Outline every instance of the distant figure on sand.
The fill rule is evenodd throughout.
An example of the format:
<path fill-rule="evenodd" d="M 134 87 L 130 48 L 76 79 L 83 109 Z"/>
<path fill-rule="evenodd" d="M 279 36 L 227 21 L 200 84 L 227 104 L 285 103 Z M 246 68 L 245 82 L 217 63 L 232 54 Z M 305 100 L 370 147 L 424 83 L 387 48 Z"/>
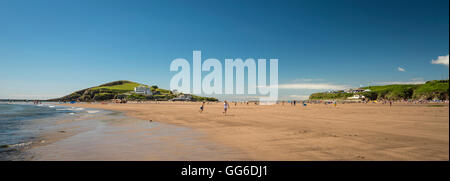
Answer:
<path fill-rule="evenodd" d="M 224 101 L 224 110 L 223 114 L 225 114 L 226 115 L 228 107 L 229 107 L 229 105 L 227 101 Z"/>
<path fill-rule="evenodd" d="M 389 101 L 390 105 L 391 108 L 392 106 L 392 101 Z"/>
<path fill-rule="evenodd" d="M 201 114 L 204 110 L 204 108 L 205 102 L 202 102 L 202 104 L 199 111 Z"/>

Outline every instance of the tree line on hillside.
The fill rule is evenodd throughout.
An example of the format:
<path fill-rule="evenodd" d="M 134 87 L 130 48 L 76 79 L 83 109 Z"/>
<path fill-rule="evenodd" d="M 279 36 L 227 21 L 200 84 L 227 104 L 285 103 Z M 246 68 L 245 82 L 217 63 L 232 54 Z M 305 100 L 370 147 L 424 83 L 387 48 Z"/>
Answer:
<path fill-rule="evenodd" d="M 361 89 L 369 89 L 370 91 L 363 92 L 359 93 L 348 93 L 342 92 L 332 93 L 324 92 L 318 93 L 314 93 L 310 95 L 309 99 L 314 100 L 339 100 L 346 99 L 356 94 L 364 95 L 366 99 L 371 100 L 449 100 L 449 80 L 434 80 L 432 81 L 428 81 L 424 84 L 417 84 L 413 85 L 405 84 L 398 84 L 392 85 L 376 86 L 364 87 Z"/>

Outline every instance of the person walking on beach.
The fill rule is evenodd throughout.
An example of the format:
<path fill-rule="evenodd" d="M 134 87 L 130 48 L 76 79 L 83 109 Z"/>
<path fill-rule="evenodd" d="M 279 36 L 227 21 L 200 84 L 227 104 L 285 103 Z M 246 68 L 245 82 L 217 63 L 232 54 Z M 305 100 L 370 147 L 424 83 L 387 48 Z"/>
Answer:
<path fill-rule="evenodd" d="M 205 102 L 202 102 L 202 104 L 199 111 L 201 114 L 204 110 L 204 108 Z"/>
<path fill-rule="evenodd" d="M 223 114 L 225 114 L 226 115 L 228 107 L 229 107 L 229 105 L 227 101 L 224 101 L 224 110 Z"/>
<path fill-rule="evenodd" d="M 391 108 L 392 106 L 392 101 L 389 101 L 390 105 Z"/>

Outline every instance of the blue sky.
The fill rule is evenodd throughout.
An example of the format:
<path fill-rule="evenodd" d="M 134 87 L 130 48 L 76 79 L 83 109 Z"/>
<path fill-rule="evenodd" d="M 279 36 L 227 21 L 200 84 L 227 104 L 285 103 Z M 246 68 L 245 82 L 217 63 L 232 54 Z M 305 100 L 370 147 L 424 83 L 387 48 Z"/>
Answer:
<path fill-rule="evenodd" d="M 322 91 L 308 87 L 357 87 L 362 84 L 415 83 L 436 79 L 447 79 L 449 74 L 448 64 L 449 44 L 449 0 L 420 1 L 410 0 L 334 0 L 302 1 L 251 1 L 183 0 L 147 1 L 91 0 L 0 0 L 0 98 L 46 98 L 62 96 L 80 89 L 115 80 L 130 80 L 167 88 L 174 73 L 168 70 L 172 60 L 179 57 L 192 61 L 192 50 L 202 50 L 202 58 L 216 58 L 222 61 L 226 58 L 279 58 L 280 98 L 303 98 L 312 92 Z M 442 64 L 431 64 L 441 56 L 446 56 L 438 60 Z"/>

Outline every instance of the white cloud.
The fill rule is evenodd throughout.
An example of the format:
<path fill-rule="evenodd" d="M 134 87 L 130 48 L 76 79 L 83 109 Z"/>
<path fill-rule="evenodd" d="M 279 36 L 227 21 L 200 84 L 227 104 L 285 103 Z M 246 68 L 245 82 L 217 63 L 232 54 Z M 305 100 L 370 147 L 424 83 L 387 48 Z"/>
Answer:
<path fill-rule="evenodd" d="M 300 99 L 305 100 L 305 99 L 309 99 L 309 95 L 289 95 L 289 97 Z"/>
<path fill-rule="evenodd" d="M 413 79 L 409 81 L 395 81 L 379 82 L 374 83 L 378 85 L 383 85 L 398 84 L 423 84 L 426 82 L 422 80 L 413 80 Z"/>
<path fill-rule="evenodd" d="M 52 94 L 41 94 L 33 95 L 19 94 L 15 94 L 17 95 L 12 95 L 8 96 L 7 100 L 8 99 L 49 99 L 62 97 L 62 95 Z"/>
<path fill-rule="evenodd" d="M 324 81 L 324 79 L 318 78 L 298 78 L 292 81 L 295 82 L 309 82 L 320 81 Z"/>
<path fill-rule="evenodd" d="M 405 72 L 406 70 L 404 68 L 398 67 L 398 71 Z"/>
<path fill-rule="evenodd" d="M 434 60 L 431 61 L 432 64 L 441 64 L 447 66 L 449 66 L 449 55 L 445 55 L 447 56 L 438 56 L 438 59 Z"/>
<path fill-rule="evenodd" d="M 420 77 L 416 78 L 412 78 L 411 81 L 419 81 L 424 82 L 424 79 Z"/>
<path fill-rule="evenodd" d="M 221 101 L 227 100 L 228 101 L 242 101 L 257 100 L 261 98 L 268 97 L 264 95 L 234 95 L 236 94 L 230 95 L 222 94 L 220 95 L 200 95 L 203 96 L 211 96 L 216 98 L 220 100 Z"/>
<path fill-rule="evenodd" d="M 339 90 L 348 88 L 348 86 L 342 85 L 338 85 L 323 83 L 298 83 L 296 84 L 282 84 L 278 85 L 278 88 L 281 89 L 288 89 L 313 90 Z"/>

